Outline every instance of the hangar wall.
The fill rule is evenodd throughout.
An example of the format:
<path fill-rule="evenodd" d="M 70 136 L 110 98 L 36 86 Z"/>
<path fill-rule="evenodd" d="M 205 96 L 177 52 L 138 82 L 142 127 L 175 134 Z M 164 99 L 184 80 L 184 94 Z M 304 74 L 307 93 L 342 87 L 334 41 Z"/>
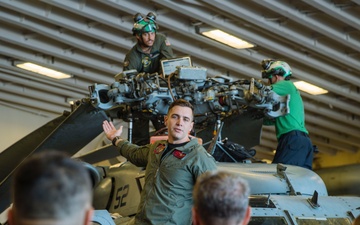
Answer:
<path fill-rule="evenodd" d="M 320 169 L 325 168 L 342 166 L 346 165 L 359 164 L 360 166 L 360 151 L 356 152 L 358 153 L 350 154 L 346 152 L 338 152 L 337 154 L 333 155 L 322 154 L 314 163 L 313 168 L 316 169 Z"/>
<path fill-rule="evenodd" d="M 51 114 L 44 114 L 40 112 L 36 112 L 32 111 L 18 109 L 1 104 L 0 105 L 0 152 L 1 152 L 31 132 L 45 124 L 59 115 Z"/>

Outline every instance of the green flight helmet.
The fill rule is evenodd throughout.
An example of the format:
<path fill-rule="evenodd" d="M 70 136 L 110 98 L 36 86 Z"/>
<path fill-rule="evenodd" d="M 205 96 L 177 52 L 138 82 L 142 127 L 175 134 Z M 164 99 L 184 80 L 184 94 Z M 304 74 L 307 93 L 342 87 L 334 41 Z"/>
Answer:
<path fill-rule="evenodd" d="M 286 79 L 284 80 L 289 80 L 292 73 L 291 67 L 287 63 L 283 61 L 279 61 L 272 59 L 264 59 L 263 61 L 262 59 L 261 65 L 263 69 L 261 72 L 262 72 L 262 78 L 267 79 L 271 79 L 273 75 L 279 75 L 284 77 Z"/>
<path fill-rule="evenodd" d="M 158 27 L 156 23 L 156 16 L 154 13 L 150 12 L 149 12 L 145 19 L 140 13 L 136 13 L 134 16 L 134 25 L 132 29 L 133 33 L 133 35 L 137 35 L 135 34 L 141 35 L 142 33 L 155 32 L 157 31 Z"/>

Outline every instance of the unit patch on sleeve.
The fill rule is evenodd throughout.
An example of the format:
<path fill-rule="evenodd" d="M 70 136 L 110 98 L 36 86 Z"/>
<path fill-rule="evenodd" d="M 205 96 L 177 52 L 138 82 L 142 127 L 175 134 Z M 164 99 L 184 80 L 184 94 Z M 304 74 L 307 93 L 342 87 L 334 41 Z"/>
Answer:
<path fill-rule="evenodd" d="M 171 45 L 169 40 L 167 38 L 165 41 L 166 46 L 170 46 Z"/>
<path fill-rule="evenodd" d="M 158 154 L 165 150 L 166 146 L 165 144 L 160 144 L 154 149 L 154 153 L 157 154 Z"/>

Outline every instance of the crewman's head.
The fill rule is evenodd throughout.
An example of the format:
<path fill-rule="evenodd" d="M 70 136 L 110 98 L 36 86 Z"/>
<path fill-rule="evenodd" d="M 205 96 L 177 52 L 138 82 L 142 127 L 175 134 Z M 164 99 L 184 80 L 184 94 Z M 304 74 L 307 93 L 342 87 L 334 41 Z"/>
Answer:
<path fill-rule="evenodd" d="M 156 23 L 156 16 L 153 12 L 149 12 L 145 19 L 140 13 L 136 13 L 134 16 L 134 25 L 132 29 L 133 33 L 142 46 L 147 47 L 152 47 L 158 27 Z"/>
<path fill-rule="evenodd" d="M 291 67 L 287 63 L 283 61 L 279 61 L 272 59 L 266 59 L 262 60 L 261 65 L 263 69 L 261 72 L 262 72 L 262 78 L 268 79 L 271 84 L 275 83 L 279 80 L 289 80 L 292 73 Z"/>

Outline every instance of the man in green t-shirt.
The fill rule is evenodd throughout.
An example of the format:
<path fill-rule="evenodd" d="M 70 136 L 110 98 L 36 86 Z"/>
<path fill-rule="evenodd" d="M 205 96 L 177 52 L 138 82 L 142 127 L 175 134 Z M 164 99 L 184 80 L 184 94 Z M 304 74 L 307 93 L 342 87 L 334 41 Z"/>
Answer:
<path fill-rule="evenodd" d="M 284 116 L 278 117 L 273 120 L 265 118 L 264 121 L 264 125 L 275 125 L 277 140 L 278 138 L 278 144 L 274 158 L 272 163 L 281 163 L 295 165 L 307 168 L 312 170 L 313 152 L 313 146 L 309 137 L 308 132 L 305 127 L 305 116 L 303 102 L 299 91 L 290 80 L 292 73 L 290 66 L 286 62 L 266 59 L 262 61 L 261 65 L 264 70 L 262 72 L 262 78 L 266 78 L 268 79 L 273 91 L 280 96 L 290 95 L 290 101 L 289 103 L 290 113 Z"/>
<path fill-rule="evenodd" d="M 160 76 L 161 70 L 160 62 L 162 59 L 173 58 L 173 52 L 169 41 L 164 35 L 157 33 L 158 27 L 156 23 L 156 15 L 150 11 L 145 18 L 139 13 L 135 14 L 134 18 L 133 35 L 136 36 L 137 43 L 126 55 L 123 66 L 123 71 L 136 69 L 135 70 L 139 73 L 143 72 L 152 74 L 157 72 Z M 133 130 L 133 143 L 139 144 L 141 145 L 149 143 L 150 138 L 149 135 L 149 118 L 145 118 L 135 114 Z M 164 127 L 162 116 L 161 118 L 154 116 L 151 119 L 156 131 Z"/>

